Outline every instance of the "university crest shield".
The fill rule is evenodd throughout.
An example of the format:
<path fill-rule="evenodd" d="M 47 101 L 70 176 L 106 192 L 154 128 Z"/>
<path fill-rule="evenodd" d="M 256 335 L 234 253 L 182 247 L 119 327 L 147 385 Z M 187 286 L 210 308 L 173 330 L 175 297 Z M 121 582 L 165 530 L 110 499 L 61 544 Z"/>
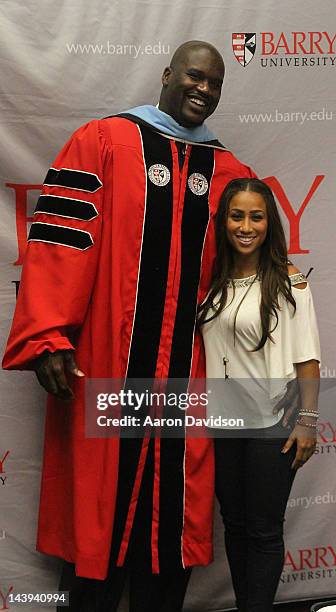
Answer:
<path fill-rule="evenodd" d="M 232 46 L 234 54 L 238 62 L 244 67 L 250 63 L 254 56 L 256 48 L 256 33 L 232 33 Z"/>

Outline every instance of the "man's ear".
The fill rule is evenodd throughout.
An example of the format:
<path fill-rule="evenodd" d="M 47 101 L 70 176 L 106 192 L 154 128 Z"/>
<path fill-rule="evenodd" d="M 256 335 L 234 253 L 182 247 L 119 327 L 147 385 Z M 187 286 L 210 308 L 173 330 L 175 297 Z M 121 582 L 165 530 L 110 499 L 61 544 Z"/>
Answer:
<path fill-rule="evenodd" d="M 163 72 L 161 81 L 163 86 L 167 86 L 168 84 L 169 79 L 172 72 L 172 71 L 171 67 L 166 67 Z"/>

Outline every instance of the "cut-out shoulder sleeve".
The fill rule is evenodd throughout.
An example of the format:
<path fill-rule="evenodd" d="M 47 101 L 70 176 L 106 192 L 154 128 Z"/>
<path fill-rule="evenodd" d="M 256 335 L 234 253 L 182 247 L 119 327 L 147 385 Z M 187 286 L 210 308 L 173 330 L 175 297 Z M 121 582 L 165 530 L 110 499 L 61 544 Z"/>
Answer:
<path fill-rule="evenodd" d="M 300 272 L 300 277 L 296 282 L 306 282 L 306 289 L 296 289 L 294 296 L 296 303 L 296 309 L 295 314 L 292 306 L 281 295 L 280 300 L 280 310 L 278 314 L 279 319 L 278 324 L 272 335 L 274 342 L 267 342 L 265 346 L 265 357 L 271 389 L 271 396 L 276 396 L 280 381 L 275 380 L 280 378 L 284 379 L 297 377 L 295 364 L 311 360 L 321 361 L 318 328 L 311 290 L 305 277 Z"/>
<path fill-rule="evenodd" d="M 306 287 L 307 281 L 307 279 L 303 273 L 299 272 L 288 276 L 289 277 L 291 285 L 291 286 L 295 286 L 300 284 L 303 283 L 304 283 Z"/>

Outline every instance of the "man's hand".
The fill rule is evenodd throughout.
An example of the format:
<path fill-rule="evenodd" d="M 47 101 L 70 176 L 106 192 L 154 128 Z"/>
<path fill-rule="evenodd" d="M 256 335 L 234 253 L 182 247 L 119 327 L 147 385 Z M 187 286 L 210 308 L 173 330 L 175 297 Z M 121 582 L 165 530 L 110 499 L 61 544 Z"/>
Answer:
<path fill-rule="evenodd" d="M 48 393 L 55 395 L 58 399 L 69 400 L 74 399 L 74 394 L 67 381 L 66 371 L 76 376 L 83 377 L 84 373 L 80 371 L 75 361 L 74 355 L 74 351 L 70 350 L 60 350 L 53 353 L 46 351 L 36 360 L 34 369 L 39 382 Z"/>
<path fill-rule="evenodd" d="M 296 440 L 297 449 L 295 458 L 291 466 L 293 469 L 297 469 L 303 466 L 306 462 L 314 453 L 316 445 L 316 432 L 315 428 L 307 427 L 297 424 L 296 425 L 285 444 L 281 452 L 284 453 L 288 452 Z"/>
<path fill-rule="evenodd" d="M 283 408 L 285 411 L 282 421 L 282 425 L 288 429 L 290 429 L 294 425 L 299 410 L 300 400 L 299 388 L 297 379 L 294 379 L 287 384 L 287 390 L 285 395 L 278 403 L 273 410 L 273 414 L 278 414 Z"/>

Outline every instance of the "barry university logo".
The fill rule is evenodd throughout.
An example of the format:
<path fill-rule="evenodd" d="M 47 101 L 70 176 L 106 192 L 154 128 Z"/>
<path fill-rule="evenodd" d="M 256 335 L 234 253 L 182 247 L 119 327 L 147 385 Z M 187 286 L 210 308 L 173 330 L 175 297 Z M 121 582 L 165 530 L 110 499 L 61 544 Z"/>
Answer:
<path fill-rule="evenodd" d="M 170 179 L 170 171 L 165 165 L 157 163 L 153 165 L 149 168 L 148 173 L 149 178 L 154 185 L 161 187 L 165 186 L 169 183 Z"/>
<path fill-rule="evenodd" d="M 207 180 L 205 176 L 199 173 L 195 173 L 191 174 L 188 180 L 188 185 L 190 189 L 194 195 L 201 196 L 205 194 L 207 192 L 208 188 L 208 184 Z"/>
<path fill-rule="evenodd" d="M 252 60 L 254 56 L 256 48 L 256 33 L 233 33 L 232 36 L 232 44 L 233 52 L 238 62 L 244 67 L 248 65 Z"/>

